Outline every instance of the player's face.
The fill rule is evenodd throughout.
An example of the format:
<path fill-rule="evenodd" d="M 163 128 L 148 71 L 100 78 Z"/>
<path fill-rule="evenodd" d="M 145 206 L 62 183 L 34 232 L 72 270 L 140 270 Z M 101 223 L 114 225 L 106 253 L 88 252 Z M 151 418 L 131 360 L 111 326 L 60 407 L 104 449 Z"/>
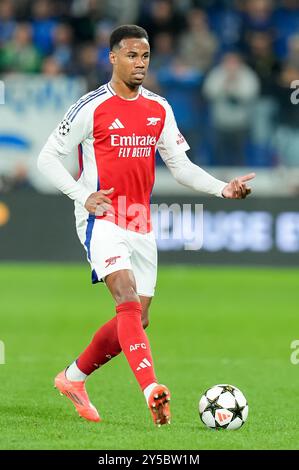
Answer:
<path fill-rule="evenodd" d="M 113 65 L 113 73 L 130 88 L 134 88 L 142 84 L 144 80 L 149 64 L 150 54 L 150 47 L 148 41 L 144 38 L 139 39 L 135 38 L 129 38 L 127 39 L 123 39 L 120 43 L 120 48 L 110 52 L 110 60 Z"/>

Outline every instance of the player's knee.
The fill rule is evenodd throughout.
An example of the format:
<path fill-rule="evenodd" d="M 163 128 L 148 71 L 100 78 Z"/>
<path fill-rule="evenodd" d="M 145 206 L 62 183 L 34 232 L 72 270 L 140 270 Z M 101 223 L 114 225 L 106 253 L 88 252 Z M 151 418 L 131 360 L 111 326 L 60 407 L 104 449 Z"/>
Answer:
<path fill-rule="evenodd" d="M 115 299 L 118 305 L 127 302 L 138 302 L 140 301 L 138 296 L 133 286 L 128 286 L 130 287 L 123 287 L 118 289 L 115 293 Z"/>

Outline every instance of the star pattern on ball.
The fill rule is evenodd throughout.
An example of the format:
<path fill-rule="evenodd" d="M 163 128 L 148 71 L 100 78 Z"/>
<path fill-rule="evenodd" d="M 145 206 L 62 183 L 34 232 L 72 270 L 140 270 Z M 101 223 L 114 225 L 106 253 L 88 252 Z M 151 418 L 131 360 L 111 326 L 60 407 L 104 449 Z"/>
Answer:
<path fill-rule="evenodd" d="M 60 123 L 59 128 L 59 133 L 60 135 L 65 136 L 70 132 L 71 126 L 69 121 L 65 119 Z"/>
<path fill-rule="evenodd" d="M 211 399 L 207 398 L 208 402 L 208 404 L 205 409 L 205 411 L 210 411 L 212 413 L 213 417 L 215 417 L 215 413 L 216 409 L 220 409 L 222 408 L 217 402 L 217 401 L 219 397 L 218 396 L 214 399 Z"/>
<path fill-rule="evenodd" d="M 242 412 L 245 407 L 246 406 L 240 406 L 236 399 L 235 406 L 233 408 L 229 408 L 227 409 L 233 413 L 232 420 L 233 420 L 238 417 L 243 421 L 243 419 Z"/>
<path fill-rule="evenodd" d="M 229 392 L 233 394 L 235 393 L 233 393 L 234 391 L 234 387 L 233 387 L 229 385 L 225 385 L 227 386 L 223 386 L 223 391 L 221 393 Z"/>

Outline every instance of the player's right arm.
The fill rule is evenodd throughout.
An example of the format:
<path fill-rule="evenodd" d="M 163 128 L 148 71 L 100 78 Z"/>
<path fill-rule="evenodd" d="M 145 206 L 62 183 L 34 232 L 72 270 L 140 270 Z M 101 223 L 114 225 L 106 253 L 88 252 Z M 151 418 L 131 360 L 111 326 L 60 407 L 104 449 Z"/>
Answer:
<path fill-rule="evenodd" d="M 85 113 L 79 112 L 76 117 L 72 122 L 68 119 L 68 112 L 62 121 L 53 132 L 50 136 L 39 154 L 37 164 L 38 168 L 44 175 L 54 186 L 72 199 L 78 201 L 84 206 L 86 201 L 92 192 L 80 182 L 75 180 L 62 163 L 64 159 L 73 154 L 78 145 L 86 139 L 88 135 L 88 120 L 84 121 Z"/>
<path fill-rule="evenodd" d="M 81 181 L 76 181 L 63 165 L 62 161 L 66 158 L 74 153 L 80 143 L 89 138 L 92 134 L 92 120 L 90 117 L 91 113 L 79 111 L 73 120 L 70 119 L 72 107 L 65 116 L 63 120 L 50 136 L 39 154 L 37 164 L 38 168 L 51 182 L 56 188 L 72 199 L 77 201 L 85 207 L 89 212 L 94 213 L 102 209 L 107 210 L 112 201 L 106 196 L 112 193 L 113 189 L 94 192 L 84 186 Z"/>

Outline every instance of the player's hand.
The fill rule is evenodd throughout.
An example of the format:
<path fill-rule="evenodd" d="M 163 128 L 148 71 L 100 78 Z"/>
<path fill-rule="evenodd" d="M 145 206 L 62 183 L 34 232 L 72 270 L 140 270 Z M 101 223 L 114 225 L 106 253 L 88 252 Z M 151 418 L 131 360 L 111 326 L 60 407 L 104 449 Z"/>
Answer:
<path fill-rule="evenodd" d="M 113 207 L 111 206 L 112 200 L 106 195 L 110 195 L 114 190 L 114 188 L 110 188 L 109 190 L 101 190 L 97 192 L 91 194 L 88 198 L 85 203 L 85 207 L 88 211 L 88 212 L 99 216 L 104 215 L 105 211 L 106 212 Z"/>
<path fill-rule="evenodd" d="M 251 188 L 246 185 L 246 182 L 256 177 L 255 173 L 251 173 L 240 177 L 238 177 L 230 181 L 224 188 L 222 192 L 223 197 L 231 199 L 243 199 L 251 193 Z"/>

